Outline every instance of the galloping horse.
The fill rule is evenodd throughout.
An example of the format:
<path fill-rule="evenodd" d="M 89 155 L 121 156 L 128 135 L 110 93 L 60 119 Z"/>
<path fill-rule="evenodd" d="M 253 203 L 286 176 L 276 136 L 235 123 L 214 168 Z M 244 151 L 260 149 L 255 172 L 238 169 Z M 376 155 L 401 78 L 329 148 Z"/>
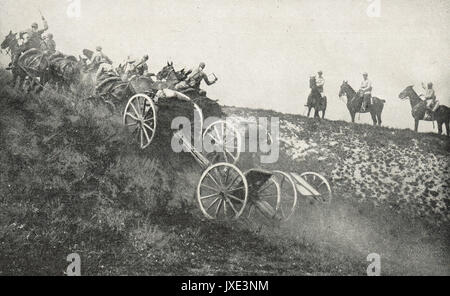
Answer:
<path fill-rule="evenodd" d="M 12 56 L 19 48 L 20 47 L 16 36 L 18 34 L 11 31 L 10 31 L 8 35 L 6 36 L 4 40 L 1 44 L 0 46 L 2 50 L 7 50 L 7 53 Z"/>
<path fill-rule="evenodd" d="M 315 110 L 314 114 L 314 118 L 320 118 L 319 113 L 319 111 L 322 111 L 322 118 L 325 118 L 325 114 L 327 106 L 327 98 L 322 96 L 319 91 L 316 84 L 316 79 L 313 75 L 310 79 L 310 84 L 311 92 L 307 100 L 308 113 L 307 115 L 309 118 L 311 110 L 313 107 Z"/>
<path fill-rule="evenodd" d="M 167 62 L 167 65 L 163 67 L 163 69 L 159 72 L 158 72 L 156 76 L 158 80 L 156 83 L 164 82 L 164 86 L 168 88 L 172 89 L 180 82 L 185 80 L 191 72 L 192 71 L 185 72 L 185 68 L 180 71 L 176 71 L 174 67 L 172 61 L 171 63 Z"/>
<path fill-rule="evenodd" d="M 57 85 L 67 89 L 69 89 L 71 84 L 76 83 L 80 81 L 81 69 L 79 62 L 74 56 L 68 56 L 58 52 L 49 57 L 49 63 L 50 61 L 49 70 L 49 80 Z"/>
<path fill-rule="evenodd" d="M 35 78 L 40 78 L 38 84 L 43 85 L 48 81 L 48 72 L 49 62 L 44 52 L 39 49 L 32 48 L 22 53 L 17 62 L 17 65 L 12 65 L 13 82 L 16 88 L 20 87 L 27 77 L 27 76 L 32 79 L 32 83 L 37 82 Z M 17 37 L 17 33 L 10 32 L 1 44 L 1 49 L 5 50 L 5 48 L 12 57 L 19 52 L 20 46 Z"/>
<path fill-rule="evenodd" d="M 412 108 L 411 113 L 415 121 L 415 127 L 414 129 L 417 133 L 420 120 L 424 120 L 426 109 L 426 102 L 420 98 L 420 97 L 415 91 L 412 85 L 407 87 L 399 94 L 399 98 L 403 100 L 408 99 L 410 100 L 411 108 Z M 450 108 L 444 105 L 440 105 L 434 114 L 434 119 L 429 121 L 437 121 L 438 127 L 438 135 L 442 134 L 442 125 L 445 124 L 447 133 L 447 136 L 450 136 L 449 126 L 450 120 Z"/>
<path fill-rule="evenodd" d="M 354 90 L 348 83 L 347 81 L 343 81 L 342 85 L 341 85 L 339 93 L 339 97 L 346 96 L 347 98 L 347 107 L 350 113 L 352 122 L 355 123 L 355 117 L 356 113 L 365 113 L 370 112 L 373 121 L 373 125 L 377 125 L 381 126 L 382 121 L 381 119 L 381 115 L 386 101 L 376 97 L 372 97 L 372 102 L 366 110 L 362 111 L 361 109 L 363 98 L 358 95 Z"/>

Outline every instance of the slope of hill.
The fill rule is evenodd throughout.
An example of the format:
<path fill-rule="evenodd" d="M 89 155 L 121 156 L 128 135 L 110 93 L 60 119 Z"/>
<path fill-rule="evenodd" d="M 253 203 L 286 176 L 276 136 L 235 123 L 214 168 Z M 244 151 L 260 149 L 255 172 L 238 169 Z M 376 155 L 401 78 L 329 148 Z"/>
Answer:
<path fill-rule="evenodd" d="M 361 126 L 339 122 L 317 121 L 299 116 L 278 114 L 270 111 L 225 108 L 226 113 L 235 117 L 262 116 L 278 116 L 281 120 L 281 138 L 283 142 L 279 162 L 269 165 L 258 164 L 258 154 L 244 154 L 241 168 L 264 167 L 300 172 L 312 170 L 324 174 L 332 183 L 336 198 L 328 208 L 301 199 L 298 212 L 291 222 L 283 226 L 267 225 L 263 227 L 249 223 L 217 224 L 203 219 L 194 201 L 194 189 L 201 171 L 189 155 L 172 153 L 157 142 L 144 152 L 138 149 L 134 139 L 123 129 L 119 115 L 112 115 L 107 107 L 93 105 L 83 99 L 83 95 L 58 94 L 48 87 L 38 96 L 20 94 L 5 85 L 6 75 L 1 71 L 0 88 L 0 197 L 0 274 L 40 274 L 61 275 L 68 264 L 65 260 L 68 254 L 75 252 L 81 255 L 83 275 L 227 274 L 364 275 L 367 267 L 366 256 L 374 252 L 381 253 L 384 274 L 448 274 L 448 162 L 448 139 L 432 135 L 418 135 L 411 132 Z"/>

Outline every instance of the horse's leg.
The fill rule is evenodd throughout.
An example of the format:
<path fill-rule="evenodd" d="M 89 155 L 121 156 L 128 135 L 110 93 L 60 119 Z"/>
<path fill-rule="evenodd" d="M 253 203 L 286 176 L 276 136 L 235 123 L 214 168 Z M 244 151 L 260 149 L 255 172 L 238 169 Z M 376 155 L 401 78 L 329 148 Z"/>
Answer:
<path fill-rule="evenodd" d="M 15 90 L 19 90 L 21 85 L 21 76 L 19 75 L 18 74 L 15 80 L 14 88 Z"/>
<path fill-rule="evenodd" d="M 355 117 L 356 113 L 351 113 L 351 117 L 352 123 L 355 123 Z"/>
<path fill-rule="evenodd" d="M 311 116 L 310 115 L 310 114 L 312 107 L 308 107 L 308 110 L 307 117 Z"/>
<path fill-rule="evenodd" d="M 442 133 L 442 127 L 444 122 L 442 121 L 437 121 L 438 129 L 438 134 L 441 135 Z"/>
<path fill-rule="evenodd" d="M 449 136 L 450 138 L 450 131 L 449 130 L 450 126 L 450 122 L 448 119 L 446 122 L 445 120 L 445 125 L 448 138 Z"/>
<path fill-rule="evenodd" d="M 414 128 L 415 132 L 418 132 L 419 120 L 417 119 L 415 119 L 415 130 Z"/>
<path fill-rule="evenodd" d="M 373 121 L 373 125 L 376 126 L 377 124 L 377 120 L 376 113 L 374 111 L 370 111 L 371 116 Z"/>
<path fill-rule="evenodd" d="M 322 112 L 322 119 L 325 119 L 325 114 L 326 110 L 325 108 Z"/>
<path fill-rule="evenodd" d="M 382 124 L 381 113 L 380 111 L 377 115 L 377 117 L 378 125 L 381 126 Z"/>
<path fill-rule="evenodd" d="M 314 114 L 314 118 L 319 118 L 320 120 L 319 112 L 317 108 L 313 109 L 315 110 Z"/>

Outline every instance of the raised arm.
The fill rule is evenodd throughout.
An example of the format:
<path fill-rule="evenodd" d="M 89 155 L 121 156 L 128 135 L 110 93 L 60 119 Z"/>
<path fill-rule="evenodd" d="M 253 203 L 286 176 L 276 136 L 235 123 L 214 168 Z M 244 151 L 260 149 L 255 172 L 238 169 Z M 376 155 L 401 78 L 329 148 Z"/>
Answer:
<path fill-rule="evenodd" d="M 42 18 L 43 23 L 44 27 L 44 28 L 38 31 L 40 34 L 41 34 L 48 30 L 49 26 L 48 28 L 48 24 L 45 18 L 43 17 Z"/>

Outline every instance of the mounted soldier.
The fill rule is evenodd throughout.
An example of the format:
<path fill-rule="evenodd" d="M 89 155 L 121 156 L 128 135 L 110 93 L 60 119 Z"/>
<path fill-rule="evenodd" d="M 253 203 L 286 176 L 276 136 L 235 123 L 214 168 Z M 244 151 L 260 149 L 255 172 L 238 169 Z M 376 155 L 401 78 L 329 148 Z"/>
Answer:
<path fill-rule="evenodd" d="M 364 71 L 363 76 L 363 81 L 361 82 L 361 86 L 359 91 L 358 93 L 360 98 L 362 98 L 362 105 L 361 109 L 364 113 L 369 106 L 371 104 L 372 92 L 373 86 L 372 88 L 372 83 L 368 78 L 368 73 Z"/>
<path fill-rule="evenodd" d="M 43 29 L 39 30 L 39 26 L 36 22 L 32 24 L 30 29 L 27 29 L 19 33 L 19 39 L 24 39 L 24 35 L 26 35 L 26 41 L 18 48 L 17 52 L 13 53 L 12 60 L 12 65 L 16 65 L 19 57 L 24 52 L 28 50 L 33 48 L 37 49 L 41 49 L 42 38 L 42 34 L 49 29 L 46 19 L 42 15 L 42 19 L 44 27 Z"/>
<path fill-rule="evenodd" d="M 439 102 L 436 97 L 435 92 L 433 88 L 433 83 L 429 82 L 426 88 L 423 82 L 422 86 L 425 91 L 425 95 L 423 95 L 425 100 L 426 106 L 426 110 L 424 118 L 424 120 L 433 120 L 433 116 L 434 112 L 438 109 L 439 105 Z"/>
<path fill-rule="evenodd" d="M 206 92 L 200 89 L 201 83 L 203 80 L 209 86 L 215 84 L 218 80 L 217 76 L 213 81 L 209 80 L 208 76 L 204 71 L 205 67 L 206 67 L 205 63 L 202 62 L 197 69 L 193 70 L 191 74 L 183 81 L 176 86 L 177 91 L 178 90 L 185 90 L 189 88 L 197 90 L 200 94 L 204 95 L 207 93 Z"/>
<path fill-rule="evenodd" d="M 53 39 L 53 34 L 49 33 L 44 37 L 43 43 L 41 44 L 41 48 L 49 52 L 49 54 L 54 54 L 56 51 L 56 44 L 54 40 Z"/>
<path fill-rule="evenodd" d="M 310 76 L 309 84 L 311 91 L 307 99 L 307 104 L 304 106 L 308 108 L 308 112 L 307 116 L 309 117 L 313 108 L 315 109 L 314 116 L 316 118 L 320 118 L 319 111 L 322 111 L 322 118 L 325 118 L 325 114 L 327 106 L 327 99 L 324 95 L 324 87 L 325 81 L 323 77 L 323 72 L 318 70 L 318 76 L 313 76 L 315 75 Z"/>
<path fill-rule="evenodd" d="M 322 100 L 324 96 L 324 87 L 325 81 L 323 77 L 323 73 L 322 71 L 318 71 L 318 76 L 316 78 L 316 85 L 317 89 L 320 93 Z"/>
<path fill-rule="evenodd" d="M 136 60 L 129 58 L 126 63 L 125 74 L 126 72 L 128 78 L 129 77 L 136 75 L 141 76 L 147 75 L 149 74 L 148 69 L 147 61 L 149 60 L 149 56 L 148 55 L 144 55 L 140 62 L 136 64 Z"/>
<path fill-rule="evenodd" d="M 102 48 L 101 46 L 97 46 L 96 48 L 96 52 L 92 55 L 91 62 L 89 66 L 90 69 L 93 70 L 98 70 L 101 65 L 103 64 L 107 64 L 112 65 L 113 63 L 111 59 L 106 55 L 102 52 Z"/>

